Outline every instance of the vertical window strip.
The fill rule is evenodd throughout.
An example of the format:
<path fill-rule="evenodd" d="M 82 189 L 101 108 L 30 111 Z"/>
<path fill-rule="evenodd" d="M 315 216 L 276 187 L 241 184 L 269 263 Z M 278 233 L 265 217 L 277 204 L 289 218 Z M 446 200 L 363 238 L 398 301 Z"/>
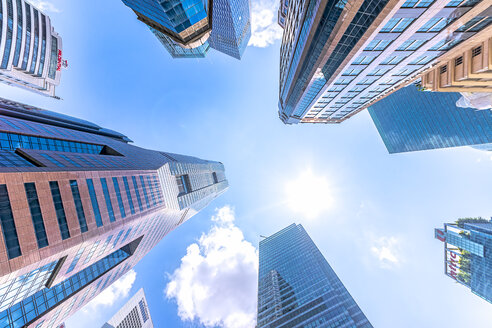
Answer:
<path fill-rule="evenodd" d="M 118 203 L 120 212 L 122 218 L 126 218 L 126 214 L 122 198 L 120 188 L 119 186 L 117 177 L 113 177 L 112 179 L 115 191 L 117 198 Z"/>
<path fill-rule="evenodd" d="M 70 234 L 64 208 L 58 183 L 57 181 L 49 181 L 52 196 L 59 227 L 62 239 L 63 240 L 70 238 Z"/>
<path fill-rule="evenodd" d="M 121 230 L 118 234 L 113 243 L 113 245 L 112 249 L 114 249 L 118 243 L 119 240 L 123 232 L 123 230 Z"/>
<path fill-rule="evenodd" d="M 74 269 L 83 253 L 85 249 L 85 247 L 81 247 L 75 256 L 73 260 L 66 273 L 68 274 L 69 273 Z"/>
<path fill-rule="evenodd" d="M 83 157 L 78 155 L 75 155 L 73 156 L 82 162 L 89 167 L 95 167 L 95 165 L 87 160 Z"/>
<path fill-rule="evenodd" d="M 76 167 L 82 167 L 82 166 L 74 161 L 68 157 L 62 154 L 59 154 L 59 156 L 71 164 Z"/>
<path fill-rule="evenodd" d="M 145 199 L 147 208 L 150 208 L 150 203 L 148 198 L 147 191 L 143 177 L 144 176 L 139 176 L 142 187 L 143 193 L 144 193 L 144 197 Z"/>
<path fill-rule="evenodd" d="M 37 10 L 33 9 L 34 13 L 34 42 L 33 55 L 31 65 L 29 72 L 29 73 L 33 74 L 34 72 L 37 60 L 39 43 L 39 13 Z"/>
<path fill-rule="evenodd" d="M 21 67 L 23 70 L 27 70 L 27 65 L 30 51 L 31 31 L 31 8 L 29 4 L 25 2 L 26 20 L 26 39 L 25 43 L 24 56 Z"/>
<path fill-rule="evenodd" d="M 115 218 L 111 200 L 107 184 L 106 178 L 100 178 L 104 195 L 105 200 L 109 218 L 111 223 L 115 221 Z"/>
<path fill-rule="evenodd" d="M 136 196 L 140 211 L 142 212 L 143 210 L 142 202 L 140 197 L 140 193 L 139 193 L 137 181 L 135 176 L 132 176 L 132 180 L 134 189 Z"/>
<path fill-rule="evenodd" d="M 103 224 L 99 207 L 96 194 L 95 191 L 93 181 L 92 179 L 86 179 L 86 181 L 88 188 L 91 200 L 93 211 L 94 214 L 97 227 L 99 227 L 103 226 Z"/>
<path fill-rule="evenodd" d="M 23 19 L 22 11 L 23 3 L 21 0 L 16 0 L 17 8 L 17 29 L 16 46 L 14 55 L 13 66 L 19 66 L 19 60 L 21 47 L 22 43 Z"/>
<path fill-rule="evenodd" d="M 153 177 L 154 183 L 156 190 L 157 195 L 159 204 L 162 204 L 163 202 L 162 194 L 160 189 L 158 180 L 157 176 L 154 175 Z"/>
<path fill-rule="evenodd" d="M 13 32 L 13 5 L 12 0 L 7 0 L 7 25 L 6 38 L 3 58 L 1 68 L 6 69 L 8 65 L 9 60 L 11 51 Z"/>
<path fill-rule="evenodd" d="M 124 237 L 121 242 L 123 243 L 128 237 L 131 231 L 132 231 L 132 227 L 130 227 L 127 231 Z"/>
<path fill-rule="evenodd" d="M 81 199 L 77 181 L 75 180 L 70 180 L 70 184 L 73 197 L 77 215 L 81 231 L 83 233 L 88 231 L 87 224 Z"/>
<path fill-rule="evenodd" d="M 99 256 L 101 256 L 104 252 L 108 246 L 113 236 L 114 235 L 110 235 L 106 240 L 104 246 L 100 248 L 102 249 L 100 251 L 98 255 Z"/>
<path fill-rule="evenodd" d="M 18 236 L 14 220 L 10 202 L 7 187 L 4 183 L 3 185 L 0 185 L 0 223 L 1 223 L 4 241 L 7 251 L 8 258 L 12 259 L 22 255 L 18 238 Z"/>
<path fill-rule="evenodd" d="M 65 165 L 55 159 L 51 156 L 47 154 L 39 154 L 43 157 L 48 160 L 52 163 L 59 167 L 65 167 Z"/>
<path fill-rule="evenodd" d="M 34 183 L 25 183 L 24 185 L 27 199 L 30 210 L 33 225 L 37 242 L 38 248 L 42 248 L 48 246 L 48 241 L 42 213 L 40 206 L 36 188 Z"/>
<path fill-rule="evenodd" d="M 97 249 L 98 245 L 100 244 L 100 240 L 99 240 L 94 243 L 94 244 L 91 248 L 85 260 L 84 259 L 84 264 L 88 263 L 91 259 L 93 255 Z"/>
<path fill-rule="evenodd" d="M 123 177 L 123 180 L 126 192 L 127 197 L 131 212 L 132 215 L 135 214 L 135 210 L 132 198 L 128 181 L 127 177 Z"/>
<path fill-rule="evenodd" d="M 149 187 L 150 192 L 152 199 L 153 206 L 155 206 L 157 205 L 155 196 L 154 191 L 154 187 L 151 181 L 150 176 L 146 176 L 148 185 Z"/>

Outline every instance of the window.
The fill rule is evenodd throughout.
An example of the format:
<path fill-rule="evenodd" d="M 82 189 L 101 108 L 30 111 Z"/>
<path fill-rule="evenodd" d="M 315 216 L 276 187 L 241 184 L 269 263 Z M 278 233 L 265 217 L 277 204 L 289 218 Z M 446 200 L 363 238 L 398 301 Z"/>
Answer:
<path fill-rule="evenodd" d="M 403 32 L 414 20 L 414 18 L 401 18 L 397 26 L 394 28 L 393 28 L 391 32 L 398 32 L 396 33 Z"/>
<path fill-rule="evenodd" d="M 137 181 L 135 177 L 136 176 L 132 176 L 132 180 L 134 189 L 136 196 L 140 211 L 143 211 L 142 200 L 141 202 L 140 194 L 138 188 Z"/>
<path fill-rule="evenodd" d="M 68 274 L 69 273 L 74 269 L 79 260 L 85 249 L 85 247 L 81 247 L 78 251 L 73 260 L 66 273 Z"/>
<path fill-rule="evenodd" d="M 7 187 L 4 183 L 3 185 L 0 185 L 0 218 L 4 240 L 7 251 L 8 258 L 12 259 L 22 255 L 18 238 L 18 236 L 9 199 Z"/>
<path fill-rule="evenodd" d="M 419 0 L 407 0 L 402 6 L 402 8 L 413 8 L 418 1 Z"/>
<path fill-rule="evenodd" d="M 111 223 L 115 221 L 115 219 L 112 204 L 108 188 L 106 178 L 100 178 L 101 183 L 105 200 L 109 218 Z"/>
<path fill-rule="evenodd" d="M 8 65 L 11 50 L 13 31 L 13 5 L 12 0 L 7 0 L 7 24 L 6 37 L 4 54 L 1 66 L 1 68 L 6 69 Z"/>
<path fill-rule="evenodd" d="M 151 181 L 150 176 L 147 176 L 147 181 L 150 191 L 154 207 L 155 205 L 156 207 L 156 200 L 154 192 L 154 187 Z"/>
<path fill-rule="evenodd" d="M 356 67 L 352 67 L 348 69 L 341 75 L 346 76 L 355 76 L 359 74 L 363 69 L 364 68 Z"/>
<path fill-rule="evenodd" d="M 125 188 L 128 201 L 131 212 L 131 214 L 135 214 L 135 211 L 133 202 L 127 177 L 123 177 L 124 186 Z"/>
<path fill-rule="evenodd" d="M 87 224 L 83 208 L 83 206 L 80 195 L 78 185 L 76 180 L 70 180 L 70 185 L 75 206 L 81 232 L 83 233 L 88 231 Z"/>
<path fill-rule="evenodd" d="M 458 66 L 462 64 L 463 62 L 463 57 L 461 56 L 455 59 L 455 66 Z"/>
<path fill-rule="evenodd" d="M 212 172 L 213 183 L 215 184 L 218 183 L 218 180 L 216 172 Z"/>
<path fill-rule="evenodd" d="M 62 154 L 59 154 L 59 156 L 71 164 L 76 167 L 81 167 L 81 165 L 73 161 L 73 160 Z"/>
<path fill-rule="evenodd" d="M 422 0 L 417 4 L 416 8 L 426 8 L 430 6 L 434 1 L 435 0 Z"/>
<path fill-rule="evenodd" d="M 145 200 L 146 202 L 147 208 L 150 208 L 150 203 L 148 197 L 147 191 L 143 177 L 144 176 L 139 176 L 143 191 Z"/>
<path fill-rule="evenodd" d="M 481 54 L 482 50 L 482 46 L 478 46 L 480 47 L 473 48 L 472 51 L 472 57 L 475 57 Z"/>
<path fill-rule="evenodd" d="M 434 17 L 430 19 L 421 27 L 421 28 L 416 31 L 418 32 L 426 32 L 439 21 L 443 18 L 439 17 Z"/>
<path fill-rule="evenodd" d="M 371 63 L 373 61 L 375 57 L 373 56 L 359 56 L 354 60 L 352 64 L 355 65 L 367 65 Z"/>
<path fill-rule="evenodd" d="M 404 42 L 395 50 L 400 51 L 412 51 L 416 50 L 426 42 L 426 40 L 408 40 Z"/>
<path fill-rule="evenodd" d="M 39 154 L 43 157 L 48 160 L 52 163 L 59 167 L 64 167 L 66 166 L 55 159 L 51 156 L 47 154 Z"/>
<path fill-rule="evenodd" d="M 389 56 L 391 57 L 387 57 L 383 62 L 380 63 L 383 65 L 394 65 L 398 64 L 406 58 L 408 56 Z"/>
<path fill-rule="evenodd" d="M 413 65 L 423 65 L 427 64 L 435 58 L 437 57 L 433 56 L 425 56 L 423 55 L 416 58 L 411 62 L 408 64 Z"/>
<path fill-rule="evenodd" d="M 189 175 L 185 174 L 187 175 L 183 175 L 176 177 L 177 185 L 178 185 L 179 195 L 181 195 L 189 193 L 192 191 L 190 182 L 189 177 Z"/>
<path fill-rule="evenodd" d="M 447 65 L 443 65 L 445 66 L 441 66 L 440 69 L 440 74 L 443 74 L 447 72 Z"/>
<path fill-rule="evenodd" d="M 372 72 L 367 75 L 369 76 L 381 76 L 388 72 L 391 69 L 389 68 L 376 68 L 376 69 L 372 71 Z"/>
<path fill-rule="evenodd" d="M 462 0 L 452 0 L 445 6 L 448 7 L 457 7 L 464 1 Z"/>
<path fill-rule="evenodd" d="M 381 30 L 381 32 L 391 32 L 392 29 L 399 23 L 400 19 L 401 18 L 391 18 L 388 22 Z"/>
<path fill-rule="evenodd" d="M 393 40 L 372 40 L 364 50 L 369 51 L 378 50 L 376 51 L 381 51 L 385 49 L 392 41 Z"/>
<path fill-rule="evenodd" d="M 67 222 L 64 208 L 58 183 L 57 181 L 50 181 L 49 183 L 51 191 L 54 206 L 62 239 L 63 240 L 70 238 L 70 234 Z"/>
<path fill-rule="evenodd" d="M 120 212 L 122 218 L 126 218 L 126 214 L 123 202 L 121 195 L 120 188 L 119 189 L 118 179 L 115 177 L 112 178 L 112 179 L 115 191 L 117 198 L 118 203 Z"/>
<path fill-rule="evenodd" d="M 48 241 L 47 237 L 44 223 L 36 189 L 35 183 L 25 183 L 24 185 L 27 199 L 31 215 L 31 217 L 34 229 L 37 242 L 38 248 L 42 248 L 48 246 Z"/>
<path fill-rule="evenodd" d="M 87 179 L 86 181 L 87 183 L 90 196 L 94 215 L 97 227 L 103 226 L 103 224 L 97 199 L 97 197 L 94 189 L 93 180 L 91 179 Z"/>

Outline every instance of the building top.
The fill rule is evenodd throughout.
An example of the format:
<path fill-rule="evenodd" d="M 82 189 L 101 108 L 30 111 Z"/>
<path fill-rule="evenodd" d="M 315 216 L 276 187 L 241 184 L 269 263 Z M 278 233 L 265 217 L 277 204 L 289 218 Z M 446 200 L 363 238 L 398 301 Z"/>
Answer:
<path fill-rule="evenodd" d="M 143 288 L 142 288 L 129 300 L 128 300 L 116 314 L 101 327 L 103 328 L 153 328 L 152 319 L 148 307 L 147 302 Z"/>

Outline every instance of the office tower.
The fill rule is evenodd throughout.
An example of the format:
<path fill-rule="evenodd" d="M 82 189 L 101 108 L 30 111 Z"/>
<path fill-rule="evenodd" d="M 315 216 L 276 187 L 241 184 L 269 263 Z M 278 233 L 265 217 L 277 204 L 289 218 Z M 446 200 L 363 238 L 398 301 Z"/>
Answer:
<path fill-rule="evenodd" d="M 0 2 L 0 82 L 10 85 L 15 86 L 47 96 L 55 97 L 55 87 L 59 85 L 62 66 L 66 66 L 66 61 L 62 61 L 62 39 L 55 31 L 51 24 L 50 18 L 37 9 L 26 0 L 5 0 Z"/>
<path fill-rule="evenodd" d="M 411 85 L 399 90 L 370 106 L 368 110 L 379 133 L 389 153 L 395 153 L 452 147 L 474 145 L 487 147 L 488 143 L 492 143 L 492 110 L 476 110 L 472 108 L 460 108 L 456 106 L 456 101 L 461 97 L 459 93 L 446 93 L 419 91 L 415 85 Z"/>
<path fill-rule="evenodd" d="M 473 66 L 473 74 L 483 72 L 480 78 L 469 74 L 467 76 L 484 80 L 490 77 L 489 69 L 491 64 L 486 62 L 486 58 L 490 58 L 488 47 L 483 47 L 492 33 L 492 17 L 490 13 L 490 0 L 408 0 L 404 1 L 374 0 L 355 1 L 321 0 L 295 0 L 282 4 L 279 19 L 280 25 L 284 27 L 280 56 L 279 116 L 285 124 L 306 123 L 340 123 L 394 91 L 418 80 L 436 65 L 451 58 L 457 58 L 458 68 L 460 54 L 471 52 L 472 62 L 482 58 L 482 63 Z M 490 82 L 477 81 L 483 86 L 490 88 Z M 478 55 L 482 48 L 485 56 Z M 463 63 L 471 62 L 463 59 Z"/>
<path fill-rule="evenodd" d="M 124 4 L 131 8 L 136 14 L 138 19 L 149 26 L 149 27 L 173 58 L 202 58 L 206 56 L 210 47 L 239 60 L 243 54 L 251 35 L 249 0 L 198 0 L 188 1 L 176 0 L 170 1 L 148 0 L 122 0 Z"/>
<path fill-rule="evenodd" d="M 347 327 L 368 328 L 372 326 L 309 236 L 301 225 L 292 224 L 260 242 L 259 251 L 259 275 L 257 328 L 290 327 Z"/>
<path fill-rule="evenodd" d="M 168 233 L 194 215 L 216 197 L 225 191 L 228 185 L 222 163 L 181 155 L 144 149 L 130 144 L 130 139 L 124 135 L 84 120 L 6 100 L 0 99 L 0 320 L 4 326 L 47 328 L 55 327 L 127 272 Z"/>
<path fill-rule="evenodd" d="M 101 327 L 104 328 L 154 328 L 152 321 L 148 308 L 147 303 L 143 289 L 140 289 L 112 318 Z"/>
<path fill-rule="evenodd" d="M 444 271 L 446 275 L 462 285 L 467 287 L 475 294 L 489 302 L 492 303 L 492 255 L 490 251 L 492 247 L 492 223 L 488 220 L 480 218 L 466 218 L 457 220 L 456 223 L 452 223 L 444 224 L 444 229 L 435 229 L 435 238 L 444 243 Z"/>

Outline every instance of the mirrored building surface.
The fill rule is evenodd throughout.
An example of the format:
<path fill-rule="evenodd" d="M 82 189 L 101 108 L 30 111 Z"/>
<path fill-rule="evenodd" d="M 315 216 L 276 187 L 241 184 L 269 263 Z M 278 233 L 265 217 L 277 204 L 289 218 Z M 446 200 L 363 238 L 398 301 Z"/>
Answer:
<path fill-rule="evenodd" d="M 460 93 L 419 91 L 415 85 L 411 85 L 393 93 L 369 107 L 369 112 L 380 135 L 389 153 L 396 153 L 423 150 L 475 145 L 484 149 L 489 148 L 492 141 L 492 110 L 478 110 L 471 108 L 461 108 L 456 106 L 456 102 L 461 97 Z"/>
<path fill-rule="evenodd" d="M 344 327 L 371 328 L 372 326 L 309 236 L 301 225 L 293 224 L 259 242 L 259 275 L 257 328 L 288 327 Z"/>
<path fill-rule="evenodd" d="M 124 135 L 87 121 L 0 98 L 0 327 L 31 327 L 42 328 L 55 327 L 130 270 L 167 234 L 194 215 L 228 188 L 223 165 L 219 162 L 209 161 L 193 157 L 145 149 L 132 145 L 130 139 Z"/>

